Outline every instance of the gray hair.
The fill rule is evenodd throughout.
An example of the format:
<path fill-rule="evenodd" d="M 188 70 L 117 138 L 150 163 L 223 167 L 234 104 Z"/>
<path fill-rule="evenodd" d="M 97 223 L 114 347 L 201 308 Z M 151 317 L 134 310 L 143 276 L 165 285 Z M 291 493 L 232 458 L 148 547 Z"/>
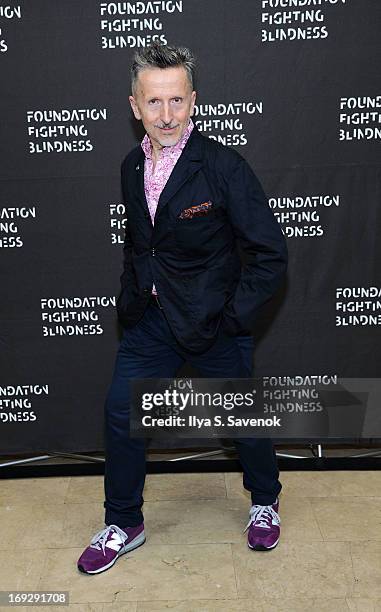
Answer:
<path fill-rule="evenodd" d="M 145 69 L 150 68 L 165 68 L 181 66 L 185 68 L 192 91 L 193 89 L 193 83 L 196 60 L 194 55 L 188 48 L 184 47 L 167 46 L 154 41 L 151 46 L 143 48 L 135 52 L 131 69 L 131 86 L 133 94 L 136 90 L 136 83 L 140 72 Z"/>

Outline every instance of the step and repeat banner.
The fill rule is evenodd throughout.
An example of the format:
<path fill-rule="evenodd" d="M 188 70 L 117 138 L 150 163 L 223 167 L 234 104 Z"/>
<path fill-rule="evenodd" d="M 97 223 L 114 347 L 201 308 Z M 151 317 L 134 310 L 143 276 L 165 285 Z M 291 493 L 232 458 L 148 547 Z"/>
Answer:
<path fill-rule="evenodd" d="M 128 98 L 130 91 L 129 72 L 133 51 L 157 41 L 191 47 L 197 58 L 197 106 L 193 120 L 205 135 L 239 151 L 250 163 L 265 189 L 270 205 L 287 238 L 290 257 L 287 285 L 263 310 L 257 329 L 254 376 L 268 376 L 275 401 L 281 404 L 283 383 L 290 376 L 295 387 L 311 388 L 341 378 L 378 379 L 381 371 L 381 188 L 381 41 L 381 4 L 374 0 L 173 0 L 102 2 L 93 0 L 0 1 L 1 136 L 0 141 L 0 245 L 1 269 L 0 330 L 0 408 L 1 452 L 10 454 L 34 451 L 91 451 L 103 449 L 103 404 L 111 378 L 120 333 L 115 310 L 122 264 L 125 210 L 120 187 L 120 162 L 145 134 L 131 113 Z M 186 367 L 180 374 L 196 375 Z M 381 404 L 381 394 L 372 399 Z"/>

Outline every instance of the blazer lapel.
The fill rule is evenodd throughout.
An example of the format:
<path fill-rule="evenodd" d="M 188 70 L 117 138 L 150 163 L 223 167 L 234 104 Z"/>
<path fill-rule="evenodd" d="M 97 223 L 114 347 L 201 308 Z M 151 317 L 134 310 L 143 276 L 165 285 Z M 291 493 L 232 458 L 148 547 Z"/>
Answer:
<path fill-rule="evenodd" d="M 145 193 L 144 184 L 144 162 L 145 158 L 143 149 L 142 148 L 135 164 L 135 170 L 136 174 L 135 179 L 134 191 L 136 199 L 139 201 L 144 210 L 149 216 L 149 220 L 152 224 Z"/>
<path fill-rule="evenodd" d="M 193 175 L 202 165 L 202 137 L 195 125 L 184 148 L 172 171 L 170 176 L 160 196 L 155 216 L 156 219 L 168 202 Z"/>

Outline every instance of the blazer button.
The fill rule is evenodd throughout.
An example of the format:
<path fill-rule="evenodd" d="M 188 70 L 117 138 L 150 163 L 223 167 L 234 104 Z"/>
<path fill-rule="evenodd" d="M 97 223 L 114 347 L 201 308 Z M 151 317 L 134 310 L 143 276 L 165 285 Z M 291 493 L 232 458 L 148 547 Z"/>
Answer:
<path fill-rule="evenodd" d="M 148 293 L 149 291 L 149 289 L 148 288 L 144 288 L 143 291 L 143 293 Z"/>
<path fill-rule="evenodd" d="M 150 216 L 148 212 L 145 212 L 144 215 L 145 218 L 149 218 L 149 216 Z"/>

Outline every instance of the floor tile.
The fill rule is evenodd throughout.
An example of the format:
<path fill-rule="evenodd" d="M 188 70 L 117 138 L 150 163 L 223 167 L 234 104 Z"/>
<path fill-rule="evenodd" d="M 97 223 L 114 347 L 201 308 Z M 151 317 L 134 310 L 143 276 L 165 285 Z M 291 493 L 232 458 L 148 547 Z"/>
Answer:
<path fill-rule="evenodd" d="M 199 599 L 204 597 L 217 598 L 233 598 L 237 596 L 230 544 L 203 544 L 199 545 L 171 546 L 162 545 L 144 546 L 123 556 L 111 569 L 101 574 L 90 576 L 82 574 L 76 569 L 76 562 L 82 551 L 78 548 L 55 550 L 49 550 L 46 568 L 38 588 L 43 591 L 53 584 L 55 589 L 62 590 L 70 590 L 71 602 L 76 603 L 93 601 L 116 602 L 130 601 L 180 599 Z"/>
<path fill-rule="evenodd" d="M 138 602 L 137 607 L 137 612 L 164 612 L 168 610 L 175 612 L 282 612 L 349 612 L 349 608 L 344 598 L 321 599 L 322 598 L 280 599 L 266 600 L 261 602 L 257 599 L 213 600 L 184 601 Z"/>
<path fill-rule="evenodd" d="M 70 604 L 69 605 L 60 607 L 56 606 L 48 606 L 50 605 L 42 606 L 25 606 L 17 607 L 17 612 L 56 612 L 60 610 L 67 612 L 103 612 L 105 604 L 101 603 L 92 603 Z M 136 602 L 135 605 L 131 610 L 127 610 L 126 612 L 136 612 Z"/>
<path fill-rule="evenodd" d="M 308 472 L 305 471 L 301 472 L 282 472 L 280 478 L 285 493 L 289 496 L 326 497 L 337 497 L 348 496 L 352 498 L 357 497 L 381 496 L 381 471 L 312 471 Z"/>
<path fill-rule="evenodd" d="M 103 476 L 77 476 L 69 478 L 70 480 L 65 499 L 65 503 L 77 503 L 98 502 L 103 503 L 104 499 L 104 480 Z"/>
<path fill-rule="evenodd" d="M 343 499 L 331 498 L 311 498 L 311 502 L 315 515 L 317 521 L 323 536 L 324 540 L 349 541 L 376 540 L 381 542 L 381 498 L 369 498 L 353 499 L 347 498 Z"/>
<path fill-rule="evenodd" d="M 243 532 L 249 519 L 250 504 L 241 498 L 236 499 L 171 501 L 173 502 L 148 502 L 144 505 L 145 527 L 151 543 L 165 543 L 169 544 L 206 542 L 240 542 L 245 547 L 247 536 Z M 282 523 L 282 541 L 319 541 L 323 539 L 316 520 L 309 499 L 302 502 L 296 499 L 286 499 L 282 502 L 280 511 Z"/>
<path fill-rule="evenodd" d="M 49 606 L 17 607 L 17 612 L 56 612 L 60 610 L 71 612 L 136 612 L 137 608 L 137 602 L 128 602 L 118 603 L 112 602 L 114 603 L 85 603 L 71 604 L 65 607 Z"/>
<path fill-rule="evenodd" d="M 309 612 L 381 612 L 381 472 L 355 472 L 286 472 L 281 474 L 283 489 L 280 496 L 281 540 L 277 548 L 269 553 L 258 553 L 247 549 L 247 534 L 242 534 L 249 517 L 250 493 L 243 489 L 241 473 L 208 474 L 155 474 L 147 476 L 143 508 L 147 538 L 146 545 L 122 557 L 108 572 L 95 576 L 87 576 L 77 571 L 77 559 L 94 534 L 104 527 L 104 500 L 103 477 L 76 477 L 3 480 L 0 490 L 0 523 L 2 527 L 0 566 L 0 590 L 70 590 L 71 605 L 65 609 L 77 612 L 156 612 L 163 610 L 182 612 Z M 56 606 L 32 608 L 46 612 Z"/>
<path fill-rule="evenodd" d="M 283 488 L 281 495 L 291 497 L 340 497 L 345 496 L 352 497 L 381 497 L 381 471 L 313 471 L 309 472 L 305 471 L 292 471 L 288 472 L 281 472 L 279 478 Z M 225 479 L 227 491 L 227 497 L 232 498 L 238 496 L 242 496 L 249 500 L 251 494 L 242 487 L 242 473 L 235 472 L 233 473 L 225 473 Z"/>
<path fill-rule="evenodd" d="M 15 505 L 28 505 L 32 503 L 51 503 L 53 499 L 55 504 L 63 504 L 70 481 L 70 477 L 40 477 L 42 478 L 8 479 L 1 480 L 0 495 L 0 506 Z"/>
<path fill-rule="evenodd" d="M 293 598 L 270 599 L 263 603 L 262 608 L 263 612 L 349 612 L 345 598 L 325 598 L 317 597 L 313 598 L 303 597 L 295 597 Z"/>
<path fill-rule="evenodd" d="M 224 477 L 224 473 L 203 473 L 201 479 L 199 474 L 193 472 L 188 474 L 153 474 L 147 476 L 144 492 L 144 501 L 150 501 L 180 499 L 203 499 L 226 498 L 226 490 Z"/>
<path fill-rule="evenodd" d="M 371 598 L 381 598 L 381 542 L 371 541 L 366 541 L 362 542 L 350 542 L 351 551 L 351 555 L 353 562 L 353 569 L 355 577 L 355 586 L 353 596 L 364 598 L 371 596 Z"/>
<path fill-rule="evenodd" d="M 0 556 L 0 590 L 38 590 L 39 579 L 43 575 L 47 551 L 38 549 L 26 550 L 21 548 L 15 551 L 10 551 L 2 552 Z M 52 588 L 47 589 L 52 591 Z"/>
<path fill-rule="evenodd" d="M 232 599 L 228 600 L 201 600 L 163 601 L 159 601 L 137 602 L 137 612 L 165 612 L 169 610 L 172 612 L 251 612 L 255 609 L 255 612 L 264 612 L 262 607 L 255 602 L 255 607 L 253 600 L 244 600 Z"/>
<path fill-rule="evenodd" d="M 90 502 L 86 504 L 72 503 L 66 503 L 64 506 L 64 515 L 62 525 L 62 529 L 55 542 L 55 547 L 60 548 L 66 548 L 85 547 L 89 545 L 91 539 L 94 535 L 105 527 L 104 518 L 104 509 L 102 503 Z"/>
<path fill-rule="evenodd" d="M 35 503 L 27 505 L 19 505 L 9 504 L 6 506 L 0 506 L 0 522 L 2 534 L 0 540 L 0 550 L 13 550 L 41 548 L 46 548 L 55 546 L 62 532 L 65 512 L 65 504 L 49 504 L 43 503 L 39 504 Z"/>
<path fill-rule="evenodd" d="M 381 599 L 359 598 L 352 598 L 354 599 L 347 598 L 347 602 L 348 606 L 350 612 L 381 612 Z"/>
<path fill-rule="evenodd" d="M 350 546 L 348 542 L 305 542 L 302 546 L 298 543 L 282 542 L 275 549 L 270 552 L 261 553 L 233 544 L 233 557 L 237 580 L 238 596 L 244 598 L 253 597 L 261 599 L 266 598 L 297 598 L 313 598 L 320 597 L 323 592 L 326 599 L 335 598 L 342 598 L 351 596 L 354 588 L 354 578 L 350 556 Z"/>
<path fill-rule="evenodd" d="M 148 474 L 146 478 L 143 496 L 145 501 L 149 501 L 179 499 L 197 499 L 202 498 L 207 499 L 222 498 L 226 498 L 226 493 L 225 482 L 223 473 L 203 473 L 202 475 L 190 473 L 191 474 Z M 103 477 L 72 477 L 70 483 L 66 497 L 66 503 L 104 502 L 104 496 Z"/>

